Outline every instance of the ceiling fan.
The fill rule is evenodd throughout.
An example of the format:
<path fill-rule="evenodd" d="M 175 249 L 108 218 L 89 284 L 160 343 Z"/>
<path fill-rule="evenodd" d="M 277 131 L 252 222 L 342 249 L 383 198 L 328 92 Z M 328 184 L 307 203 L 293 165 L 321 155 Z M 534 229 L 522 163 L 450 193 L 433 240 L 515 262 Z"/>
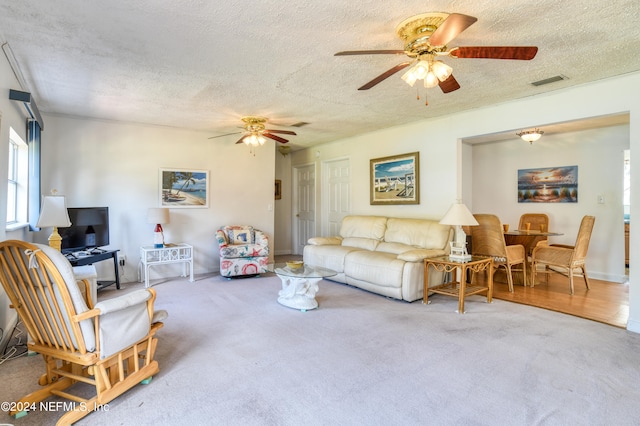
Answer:
<path fill-rule="evenodd" d="M 290 141 L 275 134 L 296 135 L 294 131 L 282 130 L 266 129 L 265 124 L 268 120 L 267 118 L 258 116 L 247 116 L 240 119 L 245 123 L 244 131 L 236 132 L 210 137 L 209 139 L 219 138 L 231 135 L 243 133 L 242 137 L 235 143 L 237 144 L 244 143 L 250 146 L 254 146 L 263 145 L 266 141 L 265 137 L 284 144 Z"/>
<path fill-rule="evenodd" d="M 400 23 L 396 28 L 396 34 L 404 41 L 404 50 L 370 50 L 344 51 L 338 52 L 334 56 L 383 54 L 406 54 L 411 60 L 403 62 L 386 71 L 362 86 L 357 90 L 368 90 L 408 66 L 412 66 L 401 78 L 412 87 L 417 80 L 423 80 L 426 88 L 439 86 L 443 93 L 449 93 L 460 88 L 459 84 L 452 74 L 452 67 L 435 58 L 444 56 L 458 58 L 508 59 L 517 60 L 532 60 L 537 53 L 538 48 L 534 46 L 473 46 L 448 48 L 447 44 L 478 20 L 465 14 L 432 12 L 413 16 Z"/>

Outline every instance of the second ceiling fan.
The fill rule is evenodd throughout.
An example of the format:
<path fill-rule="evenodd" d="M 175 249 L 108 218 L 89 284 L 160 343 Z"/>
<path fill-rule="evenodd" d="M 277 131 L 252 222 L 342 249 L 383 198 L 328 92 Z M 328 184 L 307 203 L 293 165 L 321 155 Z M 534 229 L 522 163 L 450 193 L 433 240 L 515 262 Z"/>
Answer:
<path fill-rule="evenodd" d="M 465 14 L 432 12 L 413 16 L 400 23 L 396 28 L 396 34 L 404 41 L 404 50 L 363 50 L 338 52 L 334 56 L 385 54 L 404 54 L 412 59 L 401 63 L 386 71 L 362 86 L 357 90 L 368 90 L 408 66 L 412 66 L 401 78 L 411 86 L 418 80 L 424 80 L 424 87 L 429 88 L 438 86 L 445 94 L 459 89 L 460 85 L 454 77 L 450 66 L 437 59 L 439 57 L 532 60 L 539 49 L 534 46 L 478 46 L 456 47 L 448 49 L 447 44 L 478 20 Z"/>
<path fill-rule="evenodd" d="M 266 142 L 265 137 L 281 143 L 285 143 L 289 142 L 288 140 L 275 134 L 296 135 L 294 131 L 282 130 L 266 129 L 265 124 L 268 120 L 267 118 L 258 116 L 247 116 L 240 119 L 245 123 L 244 131 L 236 132 L 210 137 L 209 139 L 212 139 L 237 134 L 243 133 L 242 137 L 235 143 L 237 144 L 244 143 L 248 145 L 262 145 Z"/>

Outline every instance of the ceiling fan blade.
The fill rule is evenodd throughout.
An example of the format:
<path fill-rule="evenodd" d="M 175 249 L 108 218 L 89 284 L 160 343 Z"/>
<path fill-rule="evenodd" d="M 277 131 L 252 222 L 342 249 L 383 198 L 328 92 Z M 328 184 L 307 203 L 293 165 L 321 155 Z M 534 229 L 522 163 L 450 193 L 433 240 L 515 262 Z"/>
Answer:
<path fill-rule="evenodd" d="M 529 60 L 533 59 L 536 55 L 538 50 L 539 49 L 535 46 L 468 46 L 455 48 L 450 51 L 450 56 L 457 58 L 475 58 L 498 59 Z"/>
<path fill-rule="evenodd" d="M 443 93 L 448 93 L 459 89 L 460 87 L 459 83 L 457 81 L 452 74 L 445 81 L 439 82 L 439 86 L 441 89 Z"/>
<path fill-rule="evenodd" d="M 267 138 L 269 138 L 278 142 L 283 143 L 287 143 L 288 141 L 288 140 L 272 134 L 265 132 L 262 135 Z"/>
<path fill-rule="evenodd" d="M 221 135 L 210 137 L 208 139 L 220 138 L 221 137 L 242 133 L 244 132 L 232 132 L 234 133 L 229 133 Z"/>
<path fill-rule="evenodd" d="M 235 143 L 238 144 L 243 143 L 244 141 L 245 135 L 244 135 Z"/>
<path fill-rule="evenodd" d="M 477 21 L 477 18 L 463 14 L 451 13 L 445 20 L 431 35 L 428 41 L 431 46 L 436 47 L 445 45 L 466 29 Z"/>
<path fill-rule="evenodd" d="M 278 133 L 292 135 L 296 135 L 296 133 L 292 131 L 284 130 L 279 130 L 267 129 L 263 132 L 266 133 Z"/>
<path fill-rule="evenodd" d="M 361 50 L 357 51 L 343 51 L 335 53 L 334 56 L 360 55 L 381 54 L 405 54 L 405 50 Z"/>
<path fill-rule="evenodd" d="M 357 90 L 367 90 L 381 82 L 411 64 L 411 62 L 405 62 L 400 64 L 399 64 L 380 75 L 359 88 Z"/>

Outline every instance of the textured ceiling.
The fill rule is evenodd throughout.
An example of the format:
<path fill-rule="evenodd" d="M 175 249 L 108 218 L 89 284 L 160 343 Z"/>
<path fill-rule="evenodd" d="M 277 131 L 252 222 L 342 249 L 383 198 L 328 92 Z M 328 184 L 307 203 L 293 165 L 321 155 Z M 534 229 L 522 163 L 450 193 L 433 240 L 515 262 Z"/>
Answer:
<path fill-rule="evenodd" d="M 288 125 L 304 121 L 311 124 L 295 129 L 290 145 L 296 149 L 409 122 L 498 103 L 640 70 L 640 3 L 636 0 L 541 0 L 529 1 L 487 0 L 473 1 L 363 0 L 355 2 L 342 0 L 262 0 L 258 1 L 162 0 L 116 0 L 107 3 L 71 0 L 0 0 L 0 42 L 9 44 L 19 64 L 27 85 L 43 112 L 191 128 L 205 131 L 214 136 L 239 131 L 242 115 L 262 115 L 271 118 L 271 128 L 288 129 Z M 388 55 L 334 57 L 335 51 L 404 48 L 395 34 L 395 26 L 409 16 L 432 11 L 464 13 L 479 19 L 448 46 L 537 45 L 540 52 L 532 61 L 445 58 L 462 88 L 446 95 L 437 88 L 428 91 L 429 107 L 416 100 L 416 90 L 400 80 L 400 72 L 367 91 L 357 91 L 360 86 L 404 60 L 404 56 Z M 569 79 L 535 88 L 529 83 L 560 74 Z M 236 136 L 215 139 L 210 143 L 235 143 Z"/>

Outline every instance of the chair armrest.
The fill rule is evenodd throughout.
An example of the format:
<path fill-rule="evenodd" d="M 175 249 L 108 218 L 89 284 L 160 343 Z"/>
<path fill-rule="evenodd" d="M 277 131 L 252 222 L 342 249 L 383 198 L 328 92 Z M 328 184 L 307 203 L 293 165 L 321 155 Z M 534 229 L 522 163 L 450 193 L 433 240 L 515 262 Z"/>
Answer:
<path fill-rule="evenodd" d="M 148 336 L 154 321 L 158 321 L 166 316 L 166 311 L 153 312 L 153 306 L 155 299 L 155 292 L 151 289 L 143 289 L 97 303 L 93 311 L 98 311 L 99 315 L 96 321 L 98 347 L 101 359 L 106 358 L 126 348 Z"/>
<path fill-rule="evenodd" d="M 342 237 L 333 236 L 335 237 L 313 237 L 308 240 L 308 244 L 311 245 L 341 245 L 342 241 Z"/>
<path fill-rule="evenodd" d="M 226 234 L 223 230 L 217 230 L 216 233 L 216 238 L 220 248 L 221 249 L 225 247 L 229 244 Z"/>
<path fill-rule="evenodd" d="M 143 289 L 145 290 L 139 290 L 117 297 L 100 302 L 95 305 L 95 309 L 100 311 L 100 316 L 123 310 L 138 304 L 144 303 L 152 297 L 152 295 L 149 290 Z"/>
<path fill-rule="evenodd" d="M 510 245 L 506 247 L 506 251 L 508 259 L 510 263 L 518 263 L 527 259 L 526 253 L 525 249 L 523 245 Z"/>
<path fill-rule="evenodd" d="M 559 244 L 551 244 L 550 247 L 555 247 L 571 249 L 571 250 L 575 249 L 575 246 L 571 245 Z"/>
<path fill-rule="evenodd" d="M 265 233 L 259 230 L 254 230 L 255 238 L 255 244 L 259 245 L 263 247 L 268 247 L 268 238 Z"/>
<path fill-rule="evenodd" d="M 85 278 L 77 282 L 82 285 L 83 285 L 85 290 L 84 292 L 85 300 L 86 303 L 88 308 L 91 309 L 94 307 L 94 301 L 92 300 L 91 293 L 91 285 L 89 280 Z"/>
<path fill-rule="evenodd" d="M 532 253 L 532 261 L 545 263 L 553 265 L 567 265 L 571 262 L 574 252 L 573 248 L 558 246 L 536 246 Z"/>

